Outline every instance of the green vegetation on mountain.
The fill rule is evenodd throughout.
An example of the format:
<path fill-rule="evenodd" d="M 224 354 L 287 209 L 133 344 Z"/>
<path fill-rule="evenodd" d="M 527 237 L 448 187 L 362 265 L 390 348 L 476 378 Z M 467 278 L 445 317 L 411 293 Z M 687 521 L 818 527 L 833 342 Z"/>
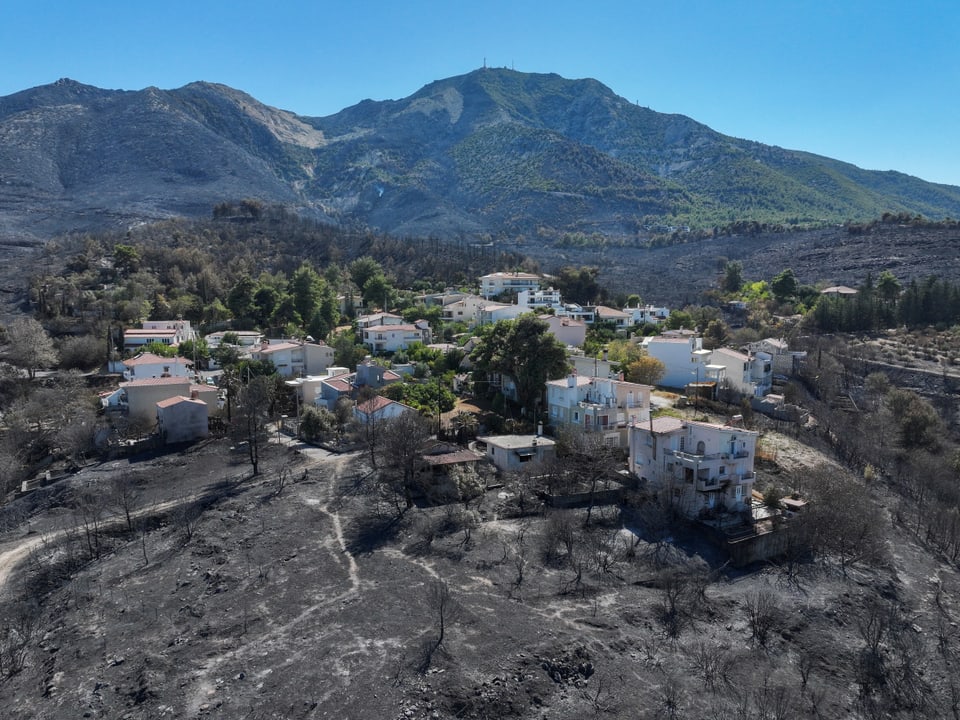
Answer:
<path fill-rule="evenodd" d="M 199 82 L 174 90 L 104 91 L 67 80 L 0 98 L 0 206 L 10 233 L 42 237 L 70 230 L 118 226 L 175 215 L 199 216 L 226 198 L 255 197 L 265 203 L 283 203 L 305 216 L 351 228 L 369 227 L 398 236 L 536 238 L 538 243 L 634 244 L 675 242 L 685 235 L 746 226 L 815 227 L 849 221 L 862 222 L 889 213 L 921 214 L 935 220 L 960 216 L 960 188 L 934 184 L 901 173 L 868 171 L 842 161 L 723 135 L 685 116 L 659 113 L 625 100 L 597 81 L 485 68 L 433 82 L 403 100 L 365 101 L 328 117 L 311 118 L 265 106 L 246 94 L 222 85 Z"/>

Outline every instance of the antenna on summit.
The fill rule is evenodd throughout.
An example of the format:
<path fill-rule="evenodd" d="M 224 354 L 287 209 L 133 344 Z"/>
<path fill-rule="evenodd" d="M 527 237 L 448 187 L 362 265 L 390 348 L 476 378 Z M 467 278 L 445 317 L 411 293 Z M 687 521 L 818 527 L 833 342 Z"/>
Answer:
<path fill-rule="evenodd" d="M 486 59 L 484 56 L 483 61 L 483 69 L 486 69 L 487 65 L 486 64 Z"/>

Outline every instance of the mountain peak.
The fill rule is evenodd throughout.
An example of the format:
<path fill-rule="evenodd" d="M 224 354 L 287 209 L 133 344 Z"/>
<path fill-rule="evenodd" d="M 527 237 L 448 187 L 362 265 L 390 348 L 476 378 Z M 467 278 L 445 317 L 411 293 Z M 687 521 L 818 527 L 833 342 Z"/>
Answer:
<path fill-rule="evenodd" d="M 919 213 L 931 218 L 960 215 L 960 190 L 894 174 L 872 173 L 835 160 L 725 136 L 685 116 L 661 114 L 628 101 L 594 78 L 568 79 L 554 73 L 527 73 L 505 68 L 485 67 L 433 82 L 400 100 L 367 100 L 324 118 L 303 117 L 265 105 L 242 91 L 215 82 L 196 81 L 175 90 L 105 91 L 67 78 L 0 99 L 0 214 L 10 228 L 37 228 L 33 217 L 49 217 L 49 230 L 62 232 L 117 218 L 208 214 L 216 203 L 247 197 L 292 204 L 315 217 L 341 219 L 400 235 L 463 236 L 477 233 L 561 241 L 598 234 L 632 243 L 665 226 L 726 224 L 739 219 L 791 225 L 877 218 L 885 211 Z M 66 210 L 61 217 L 50 212 L 50 197 Z M 102 218 L 86 209 L 103 207 Z"/>

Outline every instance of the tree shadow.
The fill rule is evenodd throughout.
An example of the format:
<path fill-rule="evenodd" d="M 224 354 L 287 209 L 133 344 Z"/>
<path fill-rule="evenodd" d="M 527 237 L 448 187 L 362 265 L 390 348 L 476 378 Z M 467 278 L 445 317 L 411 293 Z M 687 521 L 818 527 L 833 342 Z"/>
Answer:
<path fill-rule="evenodd" d="M 393 514 L 385 515 L 372 512 L 368 514 L 357 517 L 351 524 L 347 530 L 347 550 L 354 555 L 369 554 L 395 540 L 401 529 L 406 525 L 404 514 Z"/>

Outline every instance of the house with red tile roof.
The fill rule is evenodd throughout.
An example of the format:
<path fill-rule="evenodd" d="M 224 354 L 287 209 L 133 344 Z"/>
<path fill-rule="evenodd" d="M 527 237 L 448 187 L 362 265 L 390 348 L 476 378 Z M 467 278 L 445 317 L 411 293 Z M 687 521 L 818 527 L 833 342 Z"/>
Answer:
<path fill-rule="evenodd" d="M 327 368 L 333 365 L 334 349 L 322 342 L 308 342 L 292 339 L 270 339 L 262 342 L 259 346 L 252 349 L 249 356 L 254 360 L 270 360 L 276 369 L 277 373 L 284 377 L 299 377 L 309 375 L 319 375 L 325 372 Z"/>
<path fill-rule="evenodd" d="M 143 352 L 132 358 L 123 361 L 123 376 L 127 381 L 147 378 L 170 377 L 192 377 L 194 373 L 192 363 L 181 357 L 164 357 L 153 353 Z"/>
<path fill-rule="evenodd" d="M 354 411 L 354 417 L 360 424 L 367 424 L 372 421 L 381 421 L 391 419 L 408 412 L 417 412 L 413 407 L 391 400 L 383 396 L 378 395 L 355 406 Z"/>

